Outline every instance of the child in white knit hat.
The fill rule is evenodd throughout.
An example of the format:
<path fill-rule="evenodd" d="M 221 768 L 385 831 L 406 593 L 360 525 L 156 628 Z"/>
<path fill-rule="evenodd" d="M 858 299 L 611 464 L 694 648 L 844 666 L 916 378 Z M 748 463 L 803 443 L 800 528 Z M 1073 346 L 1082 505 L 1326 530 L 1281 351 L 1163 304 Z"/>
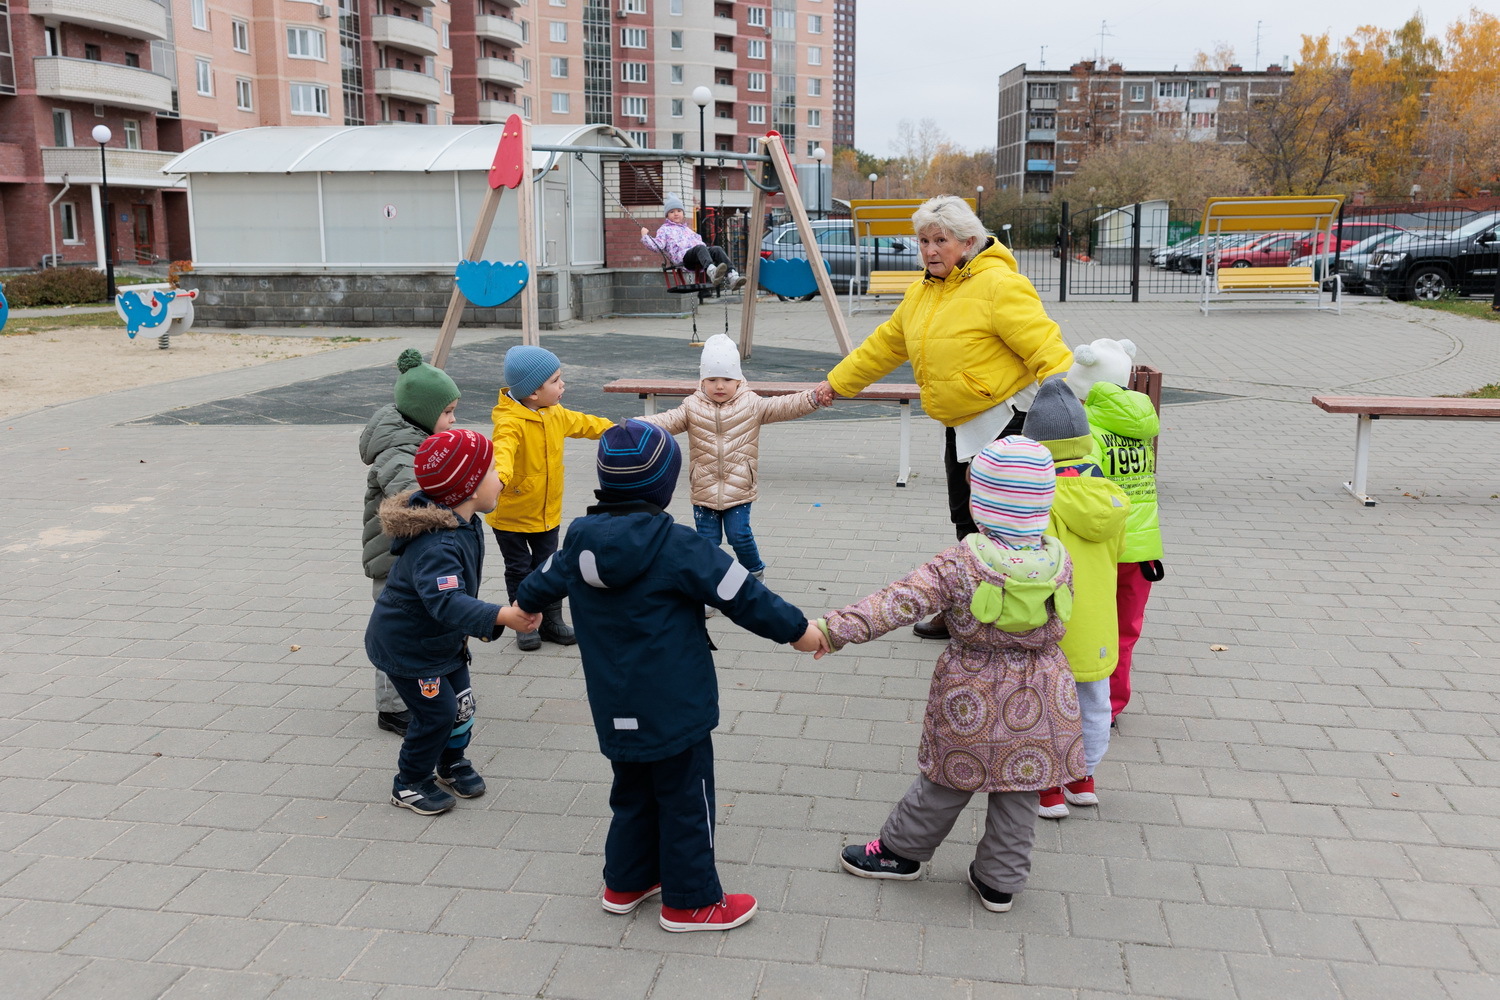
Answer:
<path fill-rule="evenodd" d="M 750 527 L 751 504 L 757 497 L 759 431 L 762 424 L 794 419 L 812 412 L 820 406 L 814 389 L 785 396 L 763 398 L 746 387 L 737 346 L 728 336 L 720 334 L 710 337 L 702 350 L 699 389 L 673 410 L 639 418 L 674 434 L 687 432 L 689 441 L 691 499 L 697 533 L 716 546 L 726 538 L 744 568 L 761 580 L 765 567 Z"/>

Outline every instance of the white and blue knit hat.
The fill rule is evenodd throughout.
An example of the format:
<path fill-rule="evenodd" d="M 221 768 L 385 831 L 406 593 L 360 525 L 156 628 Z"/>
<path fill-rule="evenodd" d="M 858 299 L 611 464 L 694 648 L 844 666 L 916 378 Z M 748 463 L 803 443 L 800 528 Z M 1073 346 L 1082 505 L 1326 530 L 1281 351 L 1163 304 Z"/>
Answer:
<path fill-rule="evenodd" d="M 1009 548 L 1036 548 L 1042 544 L 1042 535 L 1049 519 L 1055 488 L 1054 464 L 1048 448 L 1026 437 L 1014 435 L 992 442 L 970 462 L 971 514 L 976 524 L 986 536 Z"/>

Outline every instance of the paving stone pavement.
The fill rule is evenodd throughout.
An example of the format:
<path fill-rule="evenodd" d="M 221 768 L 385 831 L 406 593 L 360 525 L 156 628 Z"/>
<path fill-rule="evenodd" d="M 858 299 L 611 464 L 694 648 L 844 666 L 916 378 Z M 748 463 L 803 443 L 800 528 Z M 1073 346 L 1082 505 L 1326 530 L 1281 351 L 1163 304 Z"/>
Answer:
<path fill-rule="evenodd" d="M 718 850 L 725 885 L 760 897 L 757 919 L 732 933 L 666 935 L 649 912 L 615 918 L 597 906 L 609 773 L 589 726 L 576 652 L 481 645 L 474 664 L 481 716 L 472 752 L 491 792 L 430 820 L 386 804 L 397 739 L 375 729 L 362 635 L 370 597 L 357 560 L 362 481 L 356 422 L 186 423 L 159 415 L 328 379 L 359 382 L 432 333 L 394 330 L 380 343 L 80 401 L 0 422 L 7 500 L 0 512 L 0 989 L 6 998 L 687 998 L 1239 998 L 1487 998 L 1500 996 L 1500 687 L 1494 426 L 1415 422 L 1377 425 L 1370 485 L 1383 504 L 1366 510 L 1339 490 L 1352 462 L 1352 427 L 1306 402 L 1313 391 L 1456 393 L 1497 378 L 1497 326 L 1383 303 L 1352 303 L 1342 317 L 1286 312 L 1198 314 L 1190 302 L 1048 304 L 1072 343 L 1128 335 L 1175 389 L 1224 395 L 1166 407 L 1160 466 L 1168 576 L 1154 591 L 1136 666 L 1138 693 L 1099 773 L 1101 807 L 1039 824 L 1033 881 L 1008 915 L 985 912 L 962 881 L 982 813 L 972 805 L 921 881 L 877 884 L 838 871 L 837 850 L 871 835 L 915 771 L 915 744 L 936 646 L 902 633 L 816 662 L 713 620 L 721 683 Z M 765 431 L 757 528 L 773 587 L 812 614 L 862 597 L 947 544 L 937 425 L 917 419 L 911 487 L 893 487 L 894 419 L 795 421 Z M 819 303 L 761 306 L 758 363 L 832 350 Z M 685 342 L 686 320 L 610 320 L 566 330 L 558 345 L 609 335 L 651 357 L 641 338 Z M 571 444 L 567 511 L 590 499 L 590 444 Z M 493 387 L 459 409 L 463 423 L 484 431 Z M 514 342 L 513 332 L 464 331 L 461 346 Z M 581 410 L 605 403 L 582 390 L 568 397 Z M 486 592 L 502 589 L 495 560 Z M 858 315 L 856 337 L 879 320 Z"/>

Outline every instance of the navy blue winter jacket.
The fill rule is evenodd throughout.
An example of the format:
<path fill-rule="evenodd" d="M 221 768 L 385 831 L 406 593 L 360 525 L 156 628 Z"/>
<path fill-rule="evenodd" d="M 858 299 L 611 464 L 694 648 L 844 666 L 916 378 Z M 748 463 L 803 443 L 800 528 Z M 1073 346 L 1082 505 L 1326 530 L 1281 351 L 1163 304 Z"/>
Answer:
<path fill-rule="evenodd" d="M 539 610 L 566 596 L 570 599 L 591 710 L 602 753 L 616 762 L 648 762 L 671 757 L 704 738 L 719 723 L 718 688 L 703 611 L 705 603 L 719 608 L 739 626 L 781 644 L 803 636 L 808 619 L 750 575 L 741 564 L 651 504 L 639 501 L 596 505 L 570 524 L 563 547 L 521 583 L 515 601 L 524 610 Z"/>
<path fill-rule="evenodd" d="M 478 599 L 484 551 L 484 523 L 478 515 L 465 522 L 452 509 L 437 503 L 419 490 L 390 497 L 379 506 L 382 530 L 393 539 L 391 550 L 397 556 L 367 626 L 364 645 L 371 662 L 389 675 L 411 679 L 445 675 L 468 663 L 466 636 L 493 639 L 504 630 L 495 621 L 501 607 Z"/>

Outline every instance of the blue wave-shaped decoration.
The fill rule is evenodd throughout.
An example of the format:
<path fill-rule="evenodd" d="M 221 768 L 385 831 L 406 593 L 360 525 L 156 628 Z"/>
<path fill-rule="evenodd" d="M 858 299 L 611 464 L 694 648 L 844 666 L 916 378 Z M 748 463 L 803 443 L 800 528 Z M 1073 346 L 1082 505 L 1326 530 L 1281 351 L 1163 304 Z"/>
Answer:
<path fill-rule="evenodd" d="M 759 285 L 768 291 L 787 298 L 798 298 L 810 295 L 819 290 L 809 261 L 805 258 L 763 259 L 759 266 Z"/>
<path fill-rule="evenodd" d="M 510 300 L 524 288 L 529 278 L 529 270 L 525 260 L 510 264 L 500 262 L 463 260 L 458 263 L 455 270 L 455 281 L 462 294 L 476 306 L 485 307 L 498 306 Z"/>

